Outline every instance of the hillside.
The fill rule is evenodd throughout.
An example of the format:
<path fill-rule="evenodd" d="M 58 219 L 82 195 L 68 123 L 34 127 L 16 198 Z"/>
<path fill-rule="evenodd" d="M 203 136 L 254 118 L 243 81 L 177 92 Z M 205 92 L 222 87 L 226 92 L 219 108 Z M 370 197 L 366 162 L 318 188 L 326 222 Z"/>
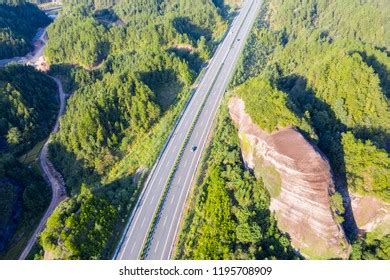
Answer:
<path fill-rule="evenodd" d="M 19 251 L 25 243 L 26 239 L 36 225 L 50 200 L 50 191 L 40 174 L 39 168 L 36 160 L 39 143 L 47 137 L 55 119 L 58 106 L 58 101 L 56 95 L 57 90 L 56 85 L 52 79 L 30 67 L 12 65 L 0 69 L 0 194 L 0 257 L 9 259 L 17 258 Z M 22 155 L 27 152 L 27 156 Z"/>
<path fill-rule="evenodd" d="M 272 132 L 287 126 L 294 126 L 300 129 L 308 140 L 316 145 L 329 159 L 336 182 L 336 188 L 344 197 L 344 205 L 346 209 L 344 228 L 348 234 L 351 244 L 360 243 L 356 236 L 357 229 L 353 221 L 361 219 L 356 210 L 352 211 L 348 201 L 356 195 L 376 197 L 385 203 L 389 201 L 389 189 L 390 177 L 389 134 L 390 128 L 387 120 L 390 116 L 389 103 L 389 85 L 386 77 L 389 72 L 390 61 L 386 51 L 389 47 L 388 37 L 385 33 L 385 26 L 389 23 L 388 14 L 390 6 L 383 1 L 370 1 L 364 4 L 357 1 L 312 1 L 304 5 L 291 1 L 275 1 L 271 0 L 260 24 L 253 32 L 251 40 L 258 41 L 258 45 L 248 46 L 242 64 L 250 71 L 244 71 L 236 79 L 237 84 L 255 75 L 254 80 L 246 82 L 237 91 L 243 98 L 248 107 L 248 113 L 261 128 Z M 273 111 L 271 103 L 261 101 L 265 90 L 264 83 L 268 83 L 276 90 L 285 96 L 285 100 L 277 99 L 282 110 Z M 390 228 L 383 228 L 377 233 L 374 227 L 369 234 L 372 244 L 386 244 Z M 369 258 L 383 258 L 382 245 L 378 245 L 377 249 L 371 249 Z M 364 252 L 364 244 L 361 257 L 366 258 L 369 254 Z M 279 120 L 279 124 L 269 126 L 275 119 Z M 288 119 L 285 114 L 292 115 Z"/>
<path fill-rule="evenodd" d="M 390 129 L 388 121 L 390 114 L 388 97 L 390 91 L 388 79 L 390 64 L 388 53 L 389 37 L 385 31 L 389 23 L 390 5 L 384 0 L 364 1 L 314 1 L 268 0 L 264 5 L 257 24 L 253 29 L 235 76 L 229 96 L 238 96 L 245 102 L 245 111 L 253 121 L 257 130 L 277 136 L 292 127 L 329 162 L 332 173 L 327 180 L 334 180 L 336 193 L 330 191 L 323 201 L 330 204 L 325 209 L 330 213 L 336 210 L 335 220 L 340 222 L 353 249 L 350 258 L 383 259 L 389 258 L 388 243 L 390 230 L 386 216 L 389 199 L 389 153 Z M 277 225 L 291 238 L 295 250 L 298 243 L 309 237 L 309 229 L 302 235 L 293 224 L 297 214 L 304 208 L 304 204 L 294 205 L 294 198 L 310 203 L 301 188 L 310 177 L 301 178 L 295 183 L 282 180 L 288 169 L 299 163 L 293 158 L 288 161 L 290 154 L 264 162 L 260 150 L 267 147 L 260 138 L 253 139 L 253 129 L 246 134 L 237 134 L 245 163 L 239 160 L 234 168 L 251 166 L 259 184 L 264 184 L 271 196 L 270 208 L 275 211 L 275 205 L 283 206 L 286 201 L 290 201 L 282 219 L 276 214 Z M 178 251 L 178 258 L 192 258 L 207 245 L 210 251 L 220 245 L 203 243 L 209 234 L 203 219 L 209 224 L 219 223 L 219 217 L 210 215 L 208 204 L 211 197 L 210 190 L 218 185 L 217 181 L 238 177 L 231 174 L 233 167 L 225 166 L 226 158 L 234 156 L 224 151 L 215 152 L 221 140 L 229 136 L 216 131 L 205 166 L 204 177 L 200 178 L 191 201 L 197 210 L 188 212 Z M 240 180 L 218 187 L 219 192 L 228 194 L 227 198 L 233 201 L 241 194 L 235 187 L 241 184 Z M 252 258 L 267 258 L 271 256 L 255 252 L 264 250 L 265 235 L 259 235 L 250 250 Z M 237 225 L 231 225 L 231 235 L 224 245 L 231 250 L 242 247 L 242 242 L 235 230 Z M 317 255 L 321 250 L 321 242 L 312 242 L 311 251 L 302 251 L 305 257 L 326 259 L 327 255 Z M 366 201 L 372 201 L 360 197 L 374 198 L 379 205 L 372 209 L 378 209 L 377 214 L 371 211 Z M 271 187 L 281 185 L 286 191 L 280 201 L 272 197 L 281 190 Z M 240 225 L 241 219 L 235 211 L 225 214 Z M 219 173 L 215 173 L 214 159 L 225 159 L 223 165 L 218 167 Z M 209 256 L 216 259 L 236 258 L 236 255 L 227 254 Z M 268 224 L 255 219 L 250 220 L 267 229 Z M 361 217 L 370 210 L 372 226 L 368 227 L 367 215 Z M 262 166 L 268 166 L 282 169 L 280 174 Z M 315 184 L 320 182 L 315 179 L 310 185 L 315 192 L 319 191 Z M 288 145 L 290 140 L 277 138 L 278 143 Z M 324 227 L 321 237 L 329 234 L 330 227 Z M 257 151 L 252 158 L 245 151 Z M 311 227 L 320 227 L 319 223 L 313 220 Z M 270 150 L 276 144 L 269 139 Z M 285 258 L 285 255 L 270 255 L 277 258 Z M 249 199 L 249 203 L 258 203 L 257 199 Z M 300 170 L 295 170 L 290 174 L 299 174 Z M 240 132 L 245 126 L 237 125 Z M 302 197 L 296 197 L 294 193 L 301 193 Z M 250 162 L 255 162 L 257 167 L 252 166 Z M 346 245 L 339 244 L 341 250 Z M 254 235 L 255 230 L 247 231 Z M 268 158 L 273 155 L 265 153 Z M 291 220 L 290 224 L 284 222 Z"/>
<path fill-rule="evenodd" d="M 50 22 L 50 19 L 34 5 L 23 1 L 0 1 L 0 59 L 10 58 L 17 56 L 22 56 L 32 50 L 32 46 L 31 42 L 36 33 L 38 28 L 47 26 Z"/>

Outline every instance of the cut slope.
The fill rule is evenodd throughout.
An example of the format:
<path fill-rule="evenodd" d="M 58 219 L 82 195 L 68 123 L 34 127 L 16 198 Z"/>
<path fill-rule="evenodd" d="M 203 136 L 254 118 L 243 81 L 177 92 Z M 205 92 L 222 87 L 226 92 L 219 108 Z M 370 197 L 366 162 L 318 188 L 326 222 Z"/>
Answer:
<path fill-rule="evenodd" d="M 245 103 L 240 99 L 235 97 L 230 100 L 229 108 L 231 116 L 239 130 L 239 134 L 243 148 L 243 157 L 248 166 L 255 171 L 256 176 L 261 176 L 271 195 L 271 210 L 275 212 L 278 222 L 278 226 L 284 231 L 289 233 L 293 244 L 305 257 L 326 259 L 331 258 L 347 258 L 349 254 L 349 246 L 342 229 L 336 221 L 330 205 L 330 196 L 335 191 L 330 167 L 326 159 L 297 131 L 291 128 L 284 128 L 273 134 L 266 133 L 256 126 L 245 111 Z"/>

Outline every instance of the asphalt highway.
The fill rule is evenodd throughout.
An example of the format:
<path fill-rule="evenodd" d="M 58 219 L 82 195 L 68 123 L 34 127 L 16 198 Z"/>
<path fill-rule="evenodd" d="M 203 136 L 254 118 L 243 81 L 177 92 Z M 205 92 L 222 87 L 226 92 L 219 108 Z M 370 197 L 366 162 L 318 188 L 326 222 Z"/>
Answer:
<path fill-rule="evenodd" d="M 190 189 L 203 151 L 221 100 L 232 75 L 236 64 L 263 0 L 247 0 L 240 12 L 233 22 L 224 40 L 219 46 L 194 94 L 182 115 L 157 162 L 151 171 L 136 205 L 130 217 L 128 226 L 116 252 L 115 259 L 122 259 L 170 259 L 185 203 Z M 168 187 L 168 192 L 164 195 L 169 180 L 173 171 L 173 176 Z M 153 223 L 156 212 L 158 215 L 157 223 Z M 163 206 L 157 213 L 161 201 Z M 152 236 L 148 238 L 150 230 Z"/>

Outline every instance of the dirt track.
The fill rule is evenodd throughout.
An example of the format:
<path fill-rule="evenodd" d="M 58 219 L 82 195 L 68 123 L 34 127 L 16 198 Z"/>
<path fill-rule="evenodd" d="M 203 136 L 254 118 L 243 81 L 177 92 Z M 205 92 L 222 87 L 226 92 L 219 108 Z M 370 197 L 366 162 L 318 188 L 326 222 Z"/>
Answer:
<path fill-rule="evenodd" d="M 50 142 L 51 138 L 49 137 L 45 143 L 40 153 L 39 158 L 40 164 L 43 174 L 43 175 L 51 187 L 52 191 L 52 198 L 50 204 L 36 229 L 33 234 L 30 238 L 19 258 L 21 260 L 26 258 L 31 250 L 36 241 L 38 236 L 43 230 L 46 224 L 47 220 L 52 213 L 56 207 L 66 196 L 65 185 L 62 177 L 55 169 L 53 165 L 50 161 L 48 157 L 48 146 Z M 59 128 L 59 120 L 61 116 L 65 111 L 66 99 L 66 94 L 64 93 L 61 81 L 57 78 L 51 77 L 56 83 L 58 88 L 58 92 L 60 101 L 60 107 L 57 118 L 56 123 L 51 133 L 56 133 Z"/>

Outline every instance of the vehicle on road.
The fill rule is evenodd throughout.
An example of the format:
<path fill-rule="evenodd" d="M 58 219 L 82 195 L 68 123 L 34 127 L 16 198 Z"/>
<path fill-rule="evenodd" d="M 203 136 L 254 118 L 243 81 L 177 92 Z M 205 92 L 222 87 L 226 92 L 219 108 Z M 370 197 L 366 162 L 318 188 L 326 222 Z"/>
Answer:
<path fill-rule="evenodd" d="M 194 153 L 197 149 L 197 146 L 193 145 L 195 146 L 192 146 L 192 150 Z"/>

